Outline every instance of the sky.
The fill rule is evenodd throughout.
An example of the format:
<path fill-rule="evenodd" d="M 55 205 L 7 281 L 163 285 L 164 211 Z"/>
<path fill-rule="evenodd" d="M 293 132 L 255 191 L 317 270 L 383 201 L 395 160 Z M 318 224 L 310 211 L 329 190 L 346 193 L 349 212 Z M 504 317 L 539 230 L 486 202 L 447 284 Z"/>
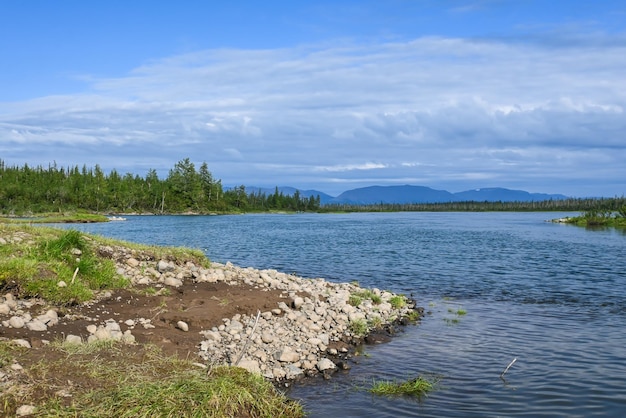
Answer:
<path fill-rule="evenodd" d="M 154 168 L 162 178 L 182 159 L 188 158 L 198 167 L 205 161 L 213 175 L 226 186 L 293 187 L 318 190 L 335 196 L 349 189 L 374 185 L 419 185 L 454 192 L 495 186 L 578 197 L 626 196 L 626 0 L 356 0 L 266 1 L 38 0 L 0 0 L 0 159 L 8 166 L 94 166 L 142 176 Z"/>

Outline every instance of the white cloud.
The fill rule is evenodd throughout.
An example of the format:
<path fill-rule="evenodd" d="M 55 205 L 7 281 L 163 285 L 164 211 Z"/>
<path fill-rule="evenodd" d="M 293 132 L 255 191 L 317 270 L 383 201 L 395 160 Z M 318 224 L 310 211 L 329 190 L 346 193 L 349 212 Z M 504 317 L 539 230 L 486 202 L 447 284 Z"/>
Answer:
<path fill-rule="evenodd" d="M 0 147 L 7 162 L 47 164 L 50 158 L 70 164 L 96 164 L 124 171 L 149 168 L 168 169 L 180 158 L 207 161 L 213 173 L 227 184 L 273 185 L 284 184 L 340 192 L 342 181 L 347 185 L 415 180 L 430 187 L 463 189 L 491 186 L 517 186 L 527 189 L 585 195 L 606 176 L 618 179 L 605 194 L 625 193 L 626 127 L 624 112 L 626 105 L 626 41 L 609 37 L 602 42 L 595 34 L 592 39 L 574 39 L 569 42 L 532 43 L 426 37 L 407 42 L 367 45 L 304 46 L 291 49 L 263 50 L 211 50 L 165 58 L 133 70 L 126 78 L 94 79 L 91 91 L 76 95 L 48 97 L 17 103 L 0 103 Z M 566 179 L 578 184 L 580 188 L 563 183 Z M 363 177 L 365 171 L 376 176 Z"/>

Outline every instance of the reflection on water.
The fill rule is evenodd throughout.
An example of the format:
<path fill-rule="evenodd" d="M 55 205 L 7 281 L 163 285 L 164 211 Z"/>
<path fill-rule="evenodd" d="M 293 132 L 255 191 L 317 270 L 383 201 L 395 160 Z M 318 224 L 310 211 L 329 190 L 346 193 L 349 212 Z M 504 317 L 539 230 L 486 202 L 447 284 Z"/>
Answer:
<path fill-rule="evenodd" d="M 289 395 L 303 400 L 312 416 L 375 417 L 422 416 L 622 416 L 626 410 L 626 278 L 626 235 L 615 228 L 592 230 L 544 221 L 573 214 L 547 213 L 384 213 L 380 214 L 127 217 L 128 222 L 71 226 L 95 233 L 150 244 L 202 248 L 212 260 L 262 268 L 272 268 L 309 277 L 346 281 L 358 280 L 361 285 L 388 289 L 414 296 L 432 314 L 387 344 L 365 348 L 367 355 L 360 356 L 351 371 L 338 374 L 331 380 L 292 388 Z M 438 389 L 419 402 L 411 399 L 375 397 L 363 389 L 374 379 L 403 379 L 427 373 L 442 376 Z M 518 359 L 501 381 L 500 374 L 514 357 Z M 468 313 L 456 318 L 452 312 L 460 305 Z"/>

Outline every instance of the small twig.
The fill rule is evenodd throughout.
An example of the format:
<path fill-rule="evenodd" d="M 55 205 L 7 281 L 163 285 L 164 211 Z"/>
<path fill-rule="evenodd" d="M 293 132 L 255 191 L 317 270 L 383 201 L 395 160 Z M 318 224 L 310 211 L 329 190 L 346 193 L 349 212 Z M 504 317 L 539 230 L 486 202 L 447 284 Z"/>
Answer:
<path fill-rule="evenodd" d="M 73 284 L 77 275 L 79 271 L 79 267 L 76 268 L 71 281 L 71 284 Z"/>
<path fill-rule="evenodd" d="M 245 344 L 235 363 L 234 362 L 234 366 L 237 366 L 241 360 L 246 351 L 249 344 L 253 336 L 259 320 L 260 318 L 260 309 L 257 313 L 256 319 L 252 330 L 250 334 L 249 334 Z"/>
<path fill-rule="evenodd" d="M 514 358 L 508 365 L 501 374 L 500 377 L 503 378 L 503 377 L 507 372 L 512 365 L 516 362 L 517 358 Z"/>

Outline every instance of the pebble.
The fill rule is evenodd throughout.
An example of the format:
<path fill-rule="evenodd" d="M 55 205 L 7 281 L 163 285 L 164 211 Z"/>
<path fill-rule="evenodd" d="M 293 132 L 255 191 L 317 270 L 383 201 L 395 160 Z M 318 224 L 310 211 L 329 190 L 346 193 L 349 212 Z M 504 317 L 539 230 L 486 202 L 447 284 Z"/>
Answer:
<path fill-rule="evenodd" d="M 257 322 L 256 315 L 237 315 L 225 319 L 221 325 L 209 330 L 200 330 L 198 341 L 198 356 L 214 364 L 230 364 L 241 357 L 239 366 L 272 379 L 296 379 L 306 373 L 323 373 L 326 377 L 338 367 L 328 356 L 345 359 L 348 351 L 346 343 L 358 340 L 350 331 L 350 321 L 375 319 L 383 325 L 408 314 L 414 307 L 410 304 L 400 309 L 394 309 L 389 302 L 395 294 L 377 289 L 371 291 L 382 300 L 376 305 L 366 299 L 358 306 L 349 305 L 350 295 L 364 290 L 352 283 L 331 283 L 321 279 L 308 279 L 272 270 L 258 270 L 238 267 L 230 263 L 223 264 L 215 263 L 209 268 L 203 268 L 190 263 L 182 266 L 166 260 L 152 261 L 133 251 L 119 247 L 103 246 L 99 251 L 117 261 L 116 272 L 129 278 L 133 282 L 163 288 L 181 286 L 184 281 L 236 284 L 246 283 L 262 289 L 270 288 L 285 291 L 285 301 L 262 312 Z M 33 319 L 28 311 L 31 302 L 18 301 L 9 293 L 0 298 L 0 314 L 12 317 L 2 321 L 3 326 L 43 331 L 59 323 L 58 313 L 53 308 Z M 120 340 L 128 345 L 136 342 L 131 330 L 138 325 L 148 330 L 155 327 L 148 318 L 118 318 L 87 325 L 87 342 L 108 339 Z M 85 343 L 85 336 L 68 335 L 65 341 L 78 344 Z M 176 329 L 189 333 L 189 324 L 182 320 L 176 322 Z M 31 346 L 27 340 L 19 339 L 12 342 L 25 347 Z M 111 292 L 101 292 L 101 298 L 112 297 Z M 123 332 L 119 324 L 128 328 Z M 59 286 L 67 284 L 59 282 Z"/>

